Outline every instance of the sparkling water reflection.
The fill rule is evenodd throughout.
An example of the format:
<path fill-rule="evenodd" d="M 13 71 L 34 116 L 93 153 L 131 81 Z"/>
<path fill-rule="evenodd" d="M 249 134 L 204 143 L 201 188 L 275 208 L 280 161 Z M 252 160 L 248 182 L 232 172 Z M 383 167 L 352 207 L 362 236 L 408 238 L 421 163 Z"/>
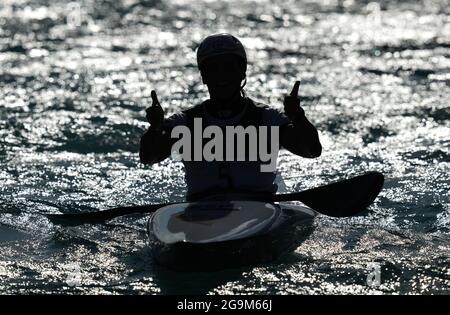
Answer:
<path fill-rule="evenodd" d="M 319 293 L 449 293 L 449 237 L 450 230 L 449 183 L 450 10 L 446 0 L 420 1 L 229 1 L 225 2 L 136 0 L 132 1 L 85 0 L 67 5 L 66 1 L 22 1 L 6 0 L 0 6 L 0 240 L 0 293 L 194 293 L 275 293 L 284 294 Z M 361 216 L 343 219 L 318 218 L 314 234 L 292 255 L 270 265 L 213 273 L 178 274 L 153 265 L 146 246 L 145 218 L 135 216 L 116 219 L 104 226 L 84 226 L 73 228 L 54 227 L 41 212 L 86 211 L 116 206 L 182 200 L 185 190 L 181 165 L 168 160 L 152 167 L 144 167 L 139 163 L 137 153 L 140 135 L 146 127 L 144 110 L 150 103 L 150 90 L 156 89 L 167 115 L 197 103 L 208 96 L 195 65 L 195 48 L 203 37 L 218 30 L 237 34 L 247 48 L 249 57 L 248 95 L 279 108 L 283 95 L 297 78 L 302 78 L 301 97 L 307 115 L 319 130 L 324 150 L 321 158 L 307 161 L 282 151 L 279 170 L 289 191 L 313 187 L 369 170 L 378 170 L 386 175 L 385 188 L 369 212 Z M 376 262 L 381 266 L 381 286 L 367 286 L 368 264 Z"/>

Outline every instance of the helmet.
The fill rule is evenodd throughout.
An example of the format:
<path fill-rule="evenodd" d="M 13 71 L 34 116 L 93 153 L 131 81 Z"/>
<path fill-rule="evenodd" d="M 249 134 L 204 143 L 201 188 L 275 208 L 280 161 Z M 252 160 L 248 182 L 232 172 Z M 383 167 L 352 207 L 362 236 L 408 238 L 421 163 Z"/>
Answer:
<path fill-rule="evenodd" d="M 203 40 L 198 48 L 197 53 L 197 62 L 199 69 L 200 69 L 203 62 L 207 59 L 213 56 L 221 55 L 226 54 L 232 54 L 237 56 L 241 58 L 243 62 L 244 66 L 244 72 L 246 71 L 247 65 L 247 58 L 244 46 L 242 44 L 237 38 L 229 34 L 225 33 L 221 33 L 208 36 Z"/>

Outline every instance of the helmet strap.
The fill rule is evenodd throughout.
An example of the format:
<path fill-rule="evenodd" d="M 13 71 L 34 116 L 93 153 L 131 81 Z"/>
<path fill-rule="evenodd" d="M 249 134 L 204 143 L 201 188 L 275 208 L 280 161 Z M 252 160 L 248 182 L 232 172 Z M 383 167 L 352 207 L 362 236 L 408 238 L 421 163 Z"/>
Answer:
<path fill-rule="evenodd" d="M 242 84 L 241 83 L 240 91 L 243 97 L 246 97 L 246 92 L 245 94 L 244 88 L 247 82 L 247 81 L 246 77 L 245 77 Z"/>

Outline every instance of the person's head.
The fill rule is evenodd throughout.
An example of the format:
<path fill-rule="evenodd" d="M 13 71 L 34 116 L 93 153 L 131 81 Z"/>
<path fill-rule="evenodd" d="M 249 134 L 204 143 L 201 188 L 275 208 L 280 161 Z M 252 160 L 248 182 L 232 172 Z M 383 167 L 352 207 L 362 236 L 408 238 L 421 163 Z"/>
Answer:
<path fill-rule="evenodd" d="M 247 59 L 245 49 L 240 41 L 235 37 L 229 34 L 223 33 L 209 36 L 202 41 L 197 51 L 197 62 L 203 81 L 208 87 L 211 98 L 220 101 L 226 101 L 235 97 L 243 89 L 242 81 L 246 79 Z"/>

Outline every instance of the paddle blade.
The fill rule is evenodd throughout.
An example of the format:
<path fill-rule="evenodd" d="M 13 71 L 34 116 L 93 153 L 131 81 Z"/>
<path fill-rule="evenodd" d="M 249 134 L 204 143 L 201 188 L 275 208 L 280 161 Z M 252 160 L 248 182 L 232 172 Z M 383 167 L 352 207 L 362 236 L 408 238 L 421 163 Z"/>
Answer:
<path fill-rule="evenodd" d="M 375 199 L 383 187 L 384 179 L 383 173 L 375 172 L 371 172 L 349 179 L 344 180 L 324 186 L 307 190 L 302 192 L 276 195 L 274 197 L 274 202 L 287 201 L 293 201 L 298 200 L 320 213 L 328 216 L 337 217 L 345 217 L 355 215 L 365 210 Z"/>

